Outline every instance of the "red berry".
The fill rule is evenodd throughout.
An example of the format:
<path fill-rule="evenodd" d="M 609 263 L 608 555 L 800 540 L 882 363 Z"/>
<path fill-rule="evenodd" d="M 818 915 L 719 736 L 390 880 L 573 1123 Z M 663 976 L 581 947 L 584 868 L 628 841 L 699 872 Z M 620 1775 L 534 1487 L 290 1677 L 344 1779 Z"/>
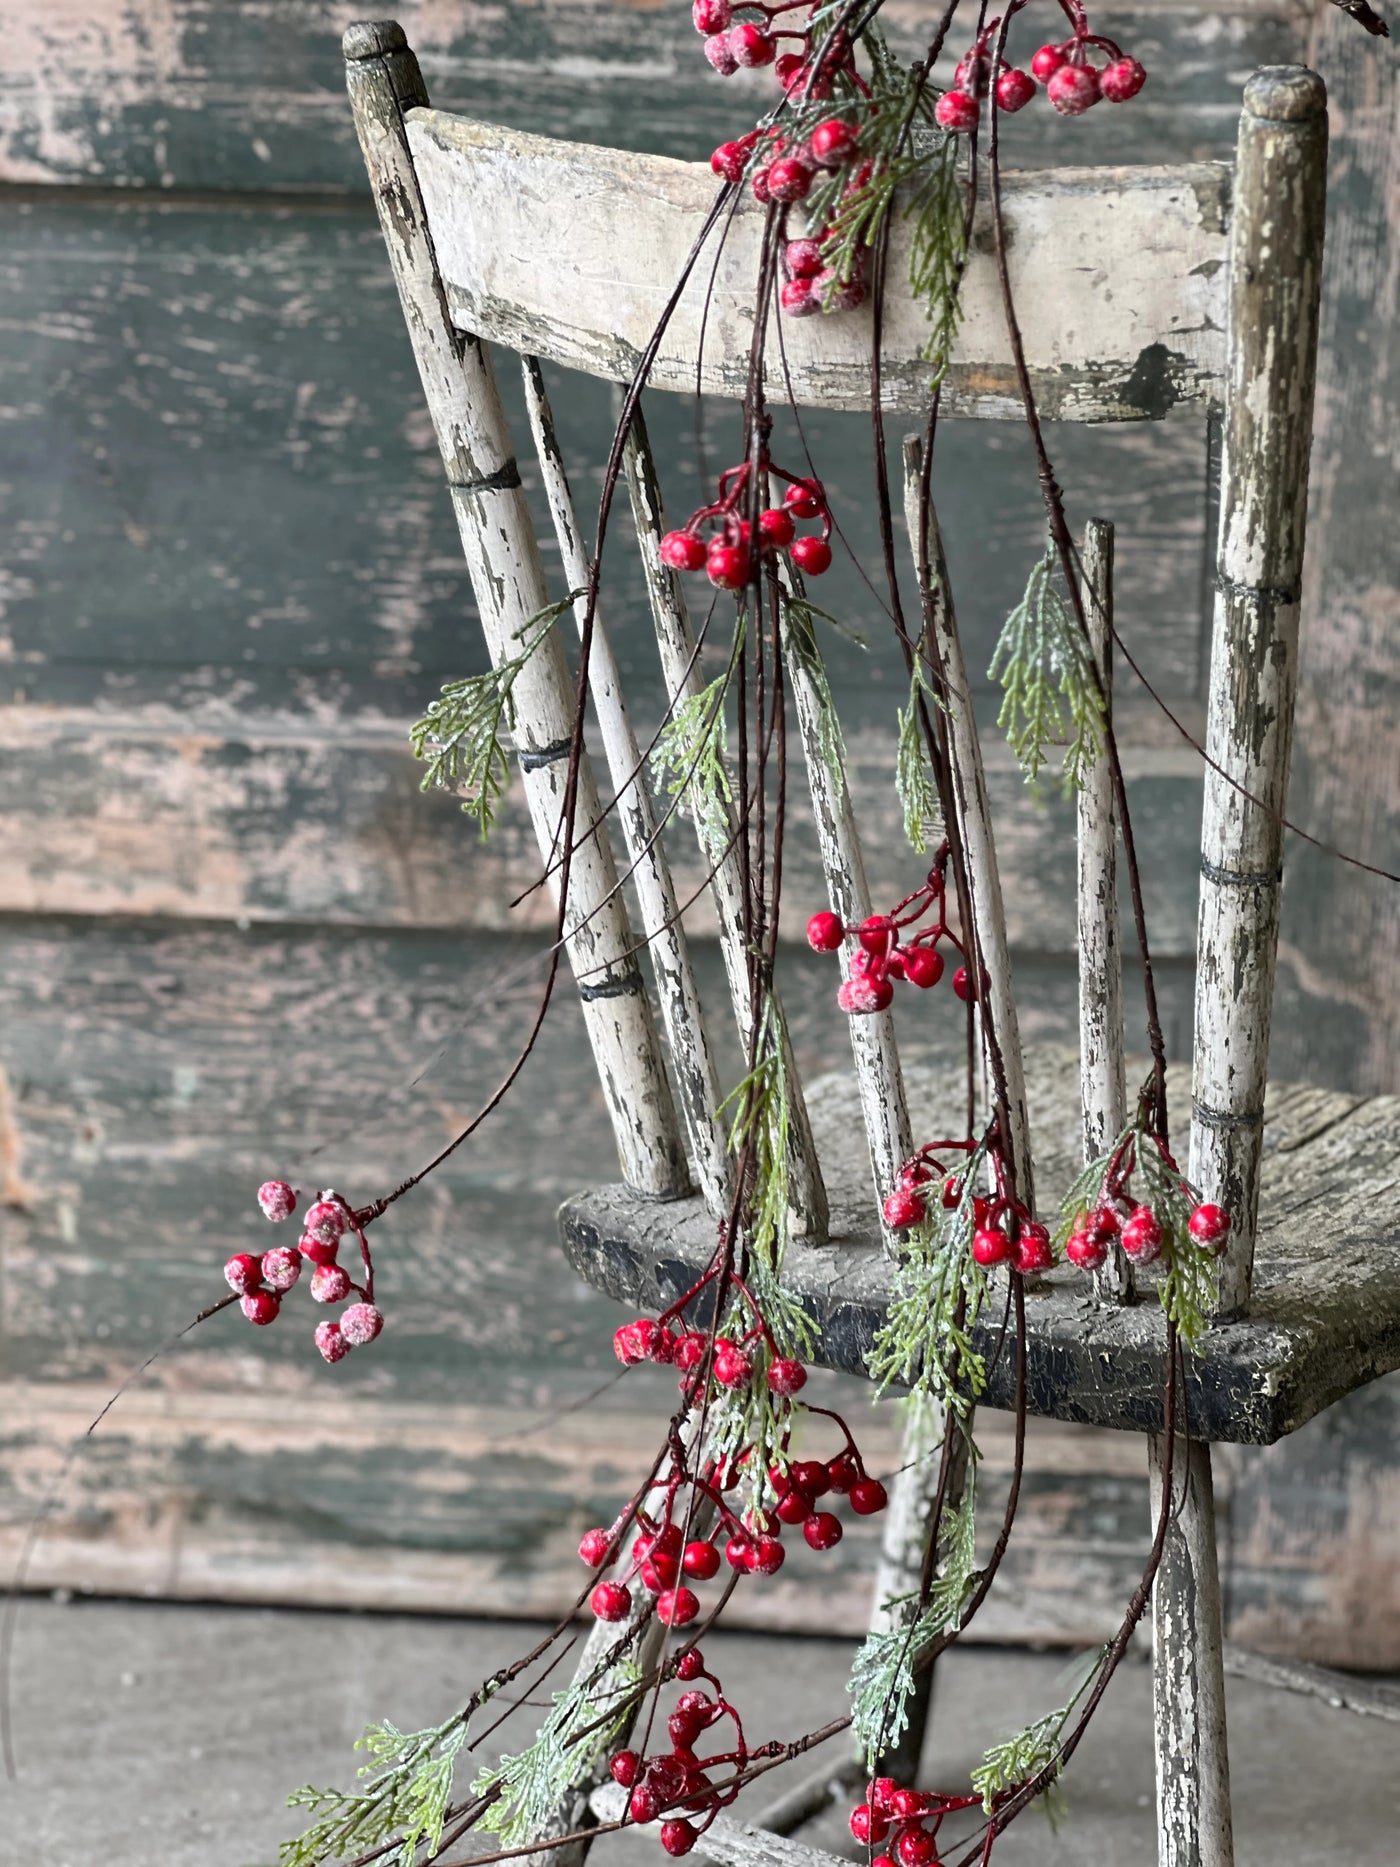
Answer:
<path fill-rule="evenodd" d="M 833 1548 L 842 1538 L 842 1527 L 838 1518 L 831 1512 L 817 1512 L 808 1516 L 803 1524 L 804 1539 L 813 1550 L 823 1551 Z"/>
<path fill-rule="evenodd" d="M 699 1650 L 693 1648 L 679 1655 L 676 1665 L 676 1676 L 683 1681 L 689 1681 L 701 1676 L 704 1671 L 703 1656 Z"/>
<path fill-rule="evenodd" d="M 960 90 L 949 90 L 939 99 L 935 112 L 936 119 L 940 126 L 951 133 L 968 133 L 975 127 L 980 117 L 980 106 L 976 97 Z"/>
<path fill-rule="evenodd" d="M 931 1799 L 916 1790 L 892 1786 L 888 1812 L 902 1820 L 917 1819 L 931 1812 Z"/>
<path fill-rule="evenodd" d="M 650 1593 L 658 1595 L 675 1584 L 679 1573 L 679 1563 L 675 1557 L 663 1552 L 655 1552 L 642 1564 L 639 1574 L 642 1584 Z"/>
<path fill-rule="evenodd" d="M 313 1300 L 323 1304 L 342 1302 L 350 1292 L 351 1281 L 347 1272 L 337 1265 L 319 1265 L 314 1268 L 310 1283 L 310 1290 Z"/>
<path fill-rule="evenodd" d="M 793 202 L 803 200 L 810 190 L 813 178 L 812 171 L 808 165 L 796 158 L 785 157 L 773 162 L 768 171 L 769 193 L 773 199 L 784 202 Z"/>
<path fill-rule="evenodd" d="M 691 1332 L 679 1338 L 673 1348 L 672 1359 L 675 1366 L 685 1371 L 693 1370 L 703 1360 L 708 1345 L 705 1337 L 699 1333 Z"/>
<path fill-rule="evenodd" d="M 732 22 L 732 0 L 693 0 L 693 22 L 698 33 L 708 35 L 724 31 Z"/>
<path fill-rule="evenodd" d="M 659 553 L 663 563 L 672 568 L 684 571 L 697 571 L 705 565 L 707 553 L 706 547 L 702 540 L 683 530 L 670 531 L 662 538 L 659 548 Z"/>
<path fill-rule="evenodd" d="M 958 90 L 972 91 L 974 87 L 972 80 L 976 77 L 975 90 L 979 96 L 985 96 L 990 88 L 990 61 L 985 55 L 977 57 L 970 53 L 958 62 L 953 75 L 953 87 Z"/>
<path fill-rule="evenodd" d="M 747 1356 L 733 1344 L 722 1339 L 716 1345 L 713 1366 L 715 1379 L 720 1385 L 732 1390 L 742 1389 L 752 1378 L 752 1366 Z"/>
<path fill-rule="evenodd" d="M 590 1597 L 590 1604 L 596 1617 L 604 1622 L 618 1622 L 625 1618 L 631 1608 L 631 1593 L 625 1586 L 616 1582 L 602 1582 L 595 1587 Z"/>
<path fill-rule="evenodd" d="M 1081 115 L 1099 100 L 1100 86 L 1097 72 L 1092 66 L 1065 64 L 1058 68 L 1047 84 L 1047 94 L 1052 105 L 1061 115 Z"/>
<path fill-rule="evenodd" d="M 793 1464 L 789 1470 L 792 1485 L 814 1498 L 824 1495 L 831 1485 L 826 1463 L 820 1460 L 803 1460 Z"/>
<path fill-rule="evenodd" d="M 579 1545 L 578 1551 L 580 1558 L 587 1566 L 595 1568 L 603 1566 L 608 1560 L 612 1551 L 612 1535 L 607 1529 L 595 1528 L 586 1532 Z"/>
<path fill-rule="evenodd" d="M 1121 1222 L 1118 1213 L 1110 1205 L 1101 1205 L 1086 1219 L 1085 1228 L 1091 1237 L 1110 1243 L 1118 1237 L 1121 1227 Z"/>
<path fill-rule="evenodd" d="M 863 280 L 857 275 L 845 280 L 836 270 L 824 270 L 814 282 L 814 289 L 820 298 L 824 311 L 831 313 L 854 310 L 864 302 L 867 295 L 867 288 Z"/>
<path fill-rule="evenodd" d="M 251 1295 L 260 1288 L 262 1281 L 261 1259 L 251 1254 L 242 1253 L 232 1256 L 224 1265 L 224 1276 L 231 1290 L 243 1296 Z"/>
<path fill-rule="evenodd" d="M 302 1261 L 299 1251 L 288 1247 L 277 1247 L 263 1254 L 261 1261 L 261 1274 L 263 1282 L 281 1295 L 293 1287 L 301 1275 Z"/>
<path fill-rule="evenodd" d="M 799 319 L 819 314 L 823 307 L 815 288 L 815 281 L 808 277 L 794 277 L 782 285 L 779 296 L 782 311 L 787 317 Z"/>
<path fill-rule="evenodd" d="M 338 1253 L 339 1241 L 334 1239 L 330 1240 L 305 1232 L 299 1240 L 299 1249 L 302 1255 L 315 1266 L 334 1264 Z"/>
<path fill-rule="evenodd" d="M 741 24 L 731 28 L 728 35 L 729 49 L 737 64 L 749 68 L 759 68 L 773 62 L 776 55 L 776 45 L 771 36 L 759 26 L 752 24 Z"/>
<path fill-rule="evenodd" d="M 792 518 L 786 510 L 779 508 L 770 508 L 760 513 L 758 523 L 760 538 L 764 544 L 781 550 L 791 543 L 795 529 Z"/>
<path fill-rule="evenodd" d="M 811 134 L 810 145 L 813 158 L 824 167 L 839 167 L 855 154 L 858 141 L 857 131 L 842 118 L 830 118 L 817 125 Z"/>
<path fill-rule="evenodd" d="M 283 1221 L 293 1213 L 297 1204 L 295 1191 L 287 1183 L 273 1180 L 260 1185 L 257 1195 L 258 1203 L 266 1218 L 274 1222 Z"/>
<path fill-rule="evenodd" d="M 620 1326 L 614 1333 L 613 1342 L 615 1355 L 624 1367 L 633 1365 L 645 1359 L 645 1352 L 637 1336 L 637 1327 L 634 1322 Z"/>
<path fill-rule="evenodd" d="M 375 1340 L 382 1332 L 385 1323 L 381 1312 L 375 1305 L 361 1301 L 346 1308 L 339 1319 L 340 1328 L 347 1342 L 356 1347 L 367 1345 Z"/>
<path fill-rule="evenodd" d="M 675 1523 L 666 1522 L 651 1541 L 648 1553 L 658 1553 L 665 1556 L 679 1558 L 683 1549 L 683 1539 L 681 1530 Z"/>
<path fill-rule="evenodd" d="M 893 1810 L 898 1790 L 898 1786 L 893 1778 L 881 1777 L 873 1780 L 870 1785 L 867 1800 L 868 1806 L 882 1814 L 889 1815 Z"/>
<path fill-rule="evenodd" d="M 975 1231 L 971 1246 L 971 1254 L 975 1262 L 984 1268 L 990 1268 L 1010 1258 L 1012 1254 L 1010 1242 L 1005 1232 L 993 1227 L 982 1227 Z"/>
<path fill-rule="evenodd" d="M 718 1573 L 721 1563 L 719 1552 L 711 1542 L 697 1540 L 687 1544 L 681 1561 L 686 1574 L 700 1581 L 711 1579 Z"/>
<path fill-rule="evenodd" d="M 1110 102 L 1118 103 L 1126 102 L 1140 92 L 1146 81 L 1148 75 L 1143 65 L 1133 57 L 1124 57 L 1109 65 L 1099 76 L 1100 94 Z"/>
<path fill-rule="evenodd" d="M 731 141 L 717 147 L 710 158 L 713 172 L 727 182 L 737 183 L 742 180 L 747 165 L 748 153 L 740 143 Z"/>
<path fill-rule="evenodd" d="M 1017 68 L 1008 68 L 1002 72 L 997 81 L 996 90 L 996 103 L 1004 113 L 1015 114 L 1034 98 L 1038 88 L 1032 77 L 1024 71 Z"/>
<path fill-rule="evenodd" d="M 789 274 L 795 279 L 810 279 L 816 277 L 823 269 L 823 260 L 819 240 L 807 238 L 789 240 L 785 249 L 785 260 Z"/>
<path fill-rule="evenodd" d="M 964 1003 L 968 1002 L 970 995 L 970 978 L 966 967 L 959 967 L 954 973 L 952 983 L 955 995 Z M 984 968 L 981 975 L 981 984 L 983 996 L 990 990 L 990 976 Z"/>
<path fill-rule="evenodd" d="M 657 1600 L 657 1614 L 662 1623 L 671 1627 L 683 1626 L 698 1618 L 700 1610 L 699 1598 L 688 1588 L 683 1586 L 661 1592 Z"/>
<path fill-rule="evenodd" d="M 257 1326 L 266 1326 L 276 1319 L 280 1306 L 280 1298 L 275 1292 L 268 1290 L 255 1290 L 241 1297 L 240 1306 L 245 1317 Z"/>
<path fill-rule="evenodd" d="M 660 1831 L 660 1841 L 664 1851 L 671 1856 L 678 1857 L 689 1853 L 695 1846 L 698 1836 L 695 1826 L 687 1819 L 672 1819 L 662 1824 Z"/>
<path fill-rule="evenodd" d="M 1195 1208 L 1188 1223 L 1188 1229 L 1194 1241 L 1210 1248 L 1217 1256 L 1224 1251 L 1231 1223 L 1229 1213 L 1220 1206 L 1210 1203 L 1203 1203 Z"/>
<path fill-rule="evenodd" d="M 673 1745 L 678 1750 L 689 1750 L 705 1728 L 705 1720 L 694 1711 L 678 1706 L 667 1720 L 667 1729 Z"/>
<path fill-rule="evenodd" d="M 885 955 L 891 950 L 896 930 L 892 918 L 884 915 L 872 915 L 862 922 L 857 930 L 857 936 L 860 946 L 867 952 L 878 955 Z"/>
<path fill-rule="evenodd" d="M 322 1199 L 316 1202 L 307 1210 L 304 1220 L 304 1230 L 306 1234 L 328 1241 L 339 1241 L 346 1229 L 346 1218 L 343 1208 L 336 1202 Z"/>
<path fill-rule="evenodd" d="M 633 1821 L 639 1823 L 649 1823 L 655 1819 L 660 1810 L 661 1804 L 659 1798 L 649 1785 L 644 1783 L 636 1786 L 632 1791 L 629 1800 L 629 1813 Z"/>
<path fill-rule="evenodd" d="M 631 1788 L 636 1782 L 641 1769 L 641 1760 L 637 1753 L 630 1750 L 623 1750 L 615 1755 L 610 1761 L 609 1770 L 614 1781 L 624 1788 Z"/>
<path fill-rule="evenodd" d="M 719 75 L 729 77 L 739 68 L 739 62 L 731 46 L 728 32 L 720 32 L 707 37 L 703 49 L 705 57 Z"/>
<path fill-rule="evenodd" d="M 786 1554 L 784 1546 L 778 1536 L 763 1536 L 753 1545 L 747 1566 L 755 1573 L 771 1576 L 782 1567 Z"/>
<path fill-rule="evenodd" d="M 859 1470 L 854 1460 L 849 1453 L 842 1453 L 830 1460 L 827 1467 L 828 1484 L 831 1491 L 843 1495 L 849 1493 L 860 1478 Z"/>
<path fill-rule="evenodd" d="M 770 1391 L 781 1396 L 789 1397 L 801 1391 L 807 1381 L 807 1371 L 800 1361 L 790 1358 L 780 1358 L 770 1364 L 767 1375 L 767 1380 Z"/>
<path fill-rule="evenodd" d="M 850 1490 L 849 1497 L 852 1510 L 858 1515 L 863 1516 L 877 1514 L 887 1508 L 888 1496 L 885 1486 L 879 1481 L 871 1478 L 861 1478 Z"/>
<path fill-rule="evenodd" d="M 837 996 L 839 1008 L 851 1015 L 866 1015 L 886 1010 L 893 1000 L 893 986 L 888 979 L 872 979 L 862 973 L 856 973 L 839 987 Z"/>
<path fill-rule="evenodd" d="M 729 1566 L 737 1571 L 746 1571 L 750 1565 L 749 1561 L 752 1544 L 747 1536 L 734 1535 L 727 1540 L 725 1550 L 725 1559 Z"/>
<path fill-rule="evenodd" d="M 821 516 L 825 510 L 824 494 L 818 484 L 811 481 L 798 481 L 787 486 L 784 496 L 784 505 L 798 519 L 812 519 Z"/>
<path fill-rule="evenodd" d="M 809 945 L 815 950 L 821 952 L 835 951 L 841 946 L 845 931 L 843 923 L 838 915 L 828 910 L 812 915 L 808 922 L 806 932 Z"/>
<path fill-rule="evenodd" d="M 1161 1255 L 1163 1240 L 1161 1224 L 1150 1207 L 1142 1204 L 1131 1213 L 1121 1227 L 1121 1241 L 1124 1252 L 1134 1263 L 1151 1264 Z"/>
<path fill-rule="evenodd" d="M 932 1837 L 921 1829 L 908 1829 L 900 1836 L 895 1846 L 895 1854 L 900 1867 L 927 1867 L 936 1855 L 936 1845 Z"/>
<path fill-rule="evenodd" d="M 832 562 L 832 551 L 826 541 L 819 537 L 809 536 L 796 539 L 791 548 L 790 556 L 799 569 L 812 576 L 821 576 L 829 569 Z"/>
<path fill-rule="evenodd" d="M 813 1500 L 807 1493 L 791 1484 L 778 1501 L 775 1514 L 780 1522 L 789 1525 L 802 1523 L 811 1511 Z"/>
<path fill-rule="evenodd" d="M 1016 1270 L 1023 1276 L 1047 1271 L 1053 1267 L 1054 1259 L 1049 1229 L 1038 1222 L 1028 1221 L 1021 1224 L 1015 1250 Z"/>
<path fill-rule="evenodd" d="M 944 962 L 941 955 L 931 946 L 917 945 L 902 951 L 904 974 L 907 980 L 920 989 L 928 989 L 937 984 L 944 971 Z"/>
<path fill-rule="evenodd" d="M 750 568 L 750 554 L 746 546 L 715 544 L 708 551 L 706 569 L 711 582 L 721 589 L 739 590 L 748 582 Z"/>
<path fill-rule="evenodd" d="M 960 1204 L 964 1188 L 962 1179 L 957 1173 L 948 1175 L 944 1182 L 941 1193 L 941 1204 L 945 1210 L 954 1210 Z"/>
<path fill-rule="evenodd" d="M 801 54 L 788 53 L 779 56 L 774 63 L 774 74 L 784 91 L 790 91 L 797 82 L 802 72 L 805 61 Z"/>
<path fill-rule="evenodd" d="M 889 1824 L 886 1818 L 868 1804 L 863 1803 L 856 1806 L 849 1819 L 850 1833 L 862 1846 L 877 1843 L 889 1833 Z"/>
<path fill-rule="evenodd" d="M 1067 1260 L 1081 1270 L 1091 1271 L 1101 1269 L 1107 1260 L 1109 1248 L 1108 1241 L 1091 1234 L 1086 1230 L 1074 1230 L 1070 1235 L 1064 1248 Z"/>
<path fill-rule="evenodd" d="M 346 1338 L 339 1324 L 335 1321 L 327 1320 L 318 1325 L 314 1332 L 315 1344 L 323 1359 L 329 1364 L 336 1364 L 351 1352 L 351 1344 Z"/>
<path fill-rule="evenodd" d="M 1044 45 L 1036 52 L 1031 62 L 1031 69 L 1035 77 L 1043 83 L 1048 81 L 1065 63 L 1065 54 L 1055 45 Z"/>
<path fill-rule="evenodd" d="M 886 1223 L 892 1230 L 904 1230 L 923 1223 L 927 1216 L 927 1208 L 923 1199 L 912 1189 L 897 1189 L 886 1198 L 883 1205 L 883 1215 Z"/>

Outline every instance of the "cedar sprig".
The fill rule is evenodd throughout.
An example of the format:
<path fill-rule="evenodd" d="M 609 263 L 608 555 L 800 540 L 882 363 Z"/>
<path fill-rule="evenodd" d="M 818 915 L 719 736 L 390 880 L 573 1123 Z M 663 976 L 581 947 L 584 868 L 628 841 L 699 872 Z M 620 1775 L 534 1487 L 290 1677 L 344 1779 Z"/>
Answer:
<path fill-rule="evenodd" d="M 973 1790 L 982 1797 L 984 1812 L 992 1815 L 997 1801 L 1047 1770 L 1055 1771 L 1037 1800 L 1055 1828 L 1065 1812 L 1064 1798 L 1058 1784 L 1058 1773 L 1061 1766 L 1061 1742 L 1066 1725 L 1106 1658 L 1108 1647 L 1100 1647 L 1076 1665 L 1077 1683 L 1067 1703 L 985 1751 L 983 1763 L 971 1772 Z"/>
<path fill-rule="evenodd" d="M 1102 690 L 1086 639 L 1055 581 L 1056 556 L 1051 547 L 1032 569 L 1023 597 L 1007 618 L 988 671 L 1003 686 L 1004 696 L 998 720 L 1030 784 L 1035 784 L 1051 747 L 1065 746 L 1061 769 L 1061 785 L 1066 794 L 1079 790 L 1104 747 L 1104 707 Z"/>

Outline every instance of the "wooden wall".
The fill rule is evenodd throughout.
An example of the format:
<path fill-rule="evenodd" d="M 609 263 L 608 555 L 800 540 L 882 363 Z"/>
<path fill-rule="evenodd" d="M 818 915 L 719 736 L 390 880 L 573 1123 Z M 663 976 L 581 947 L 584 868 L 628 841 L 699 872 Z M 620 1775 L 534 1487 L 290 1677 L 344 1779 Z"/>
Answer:
<path fill-rule="evenodd" d="M 221 1258 L 260 1234 L 247 1194 L 266 1171 L 297 1168 L 369 1193 L 397 1178 L 453 1127 L 519 1037 L 538 973 L 510 896 L 533 875 L 533 844 L 516 800 L 487 848 L 447 801 L 420 798 L 403 730 L 443 681 L 481 665 L 466 577 L 342 91 L 338 34 L 362 9 L 343 0 L 62 0 L 18 9 L 0 37 L 0 696 L 0 1560 L 11 1553 L 60 1447 L 123 1371 L 216 1291 Z M 561 1196 L 609 1169 L 605 1121 L 572 1006 L 565 1006 L 520 1101 L 397 1220 L 385 1272 L 393 1326 L 378 1349 L 331 1373 L 311 1361 L 307 1306 L 259 1336 L 225 1315 L 160 1363 L 102 1430 L 65 1486 L 32 1573 L 40 1585 L 527 1612 L 556 1605 L 574 1575 L 561 1558 L 583 1521 L 606 1511 L 648 1430 L 636 1377 L 607 1391 L 602 1416 L 567 1409 L 605 1379 L 610 1307 L 560 1277 L 551 1212 Z M 1334 208 L 1295 815 L 1326 837 L 1397 867 L 1395 450 L 1397 429 L 1395 59 L 1326 7 L 1281 0 L 1157 4 L 1103 15 L 1154 72 L 1141 104 L 1078 124 L 1018 119 L 1021 160 L 1156 160 L 1230 154 L 1240 86 L 1254 65 L 1314 53 L 1335 95 Z M 547 131 L 694 157 L 730 131 L 748 105 L 701 67 L 684 0 L 419 0 L 398 9 L 437 102 Z M 1333 1660 L 1400 1666 L 1400 1625 L 1367 1599 L 1374 1552 L 1400 1517 L 1391 1383 L 1281 1449 L 1230 1458 L 1232 1615 L 1247 1637 Z M 1210 458 L 1199 424 L 1053 435 L 1074 512 L 1118 521 L 1121 623 L 1172 708 L 1199 729 L 1208 638 Z M 1393 890 L 1297 846 L 1291 851 L 1274 1071 L 1363 1091 L 1400 1087 L 1400 948 Z M 1050 1431 L 1038 1451 L 1034 1515 L 999 1631 L 1078 1636 L 1104 1623 L 1145 1545 L 1146 1487 L 1131 1443 Z M 977 667 L 1040 545 L 1036 493 L 1023 436 L 952 424 L 938 497 Z M 1123 679 L 1124 738 L 1175 1054 L 1188 1048 L 1200 778 L 1197 756 Z M 1073 1030 L 1073 926 L 1063 810 L 1033 807 L 1004 756 L 992 773 L 1009 868 L 1014 958 L 1032 1032 Z M 889 786 L 898 680 L 859 580 L 833 573 L 826 600 L 871 638 L 871 652 L 832 644 L 877 889 L 905 893 L 910 877 Z M 845 527 L 872 566 L 863 422 L 812 423 Z M 581 501 L 597 483 L 610 412 L 597 384 L 558 382 L 557 411 Z M 837 1068 L 844 1042 L 822 970 L 797 951 L 787 961 L 804 1063 Z M 638 588 L 621 563 L 611 624 L 644 714 L 662 704 Z M 863 1620 L 862 1552 L 852 1540 L 822 1606 L 794 1587 L 777 1610 L 787 1624 Z M 650 419 L 676 507 L 697 493 L 693 411 L 659 402 Z M 794 851 L 789 900 L 822 896 L 814 849 Z M 732 411 L 704 410 L 711 460 L 732 451 Z"/>

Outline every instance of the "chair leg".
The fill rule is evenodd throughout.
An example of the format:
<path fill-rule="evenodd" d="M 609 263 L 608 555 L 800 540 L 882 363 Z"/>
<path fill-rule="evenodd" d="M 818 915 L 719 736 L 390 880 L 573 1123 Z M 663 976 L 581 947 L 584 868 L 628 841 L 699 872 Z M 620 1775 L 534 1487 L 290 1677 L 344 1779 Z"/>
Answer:
<path fill-rule="evenodd" d="M 1232 1867 L 1233 1850 L 1224 1687 L 1222 1615 L 1217 1559 L 1210 1446 L 1192 1443 L 1188 1451 L 1178 1435 L 1173 1463 L 1173 1505 L 1162 1562 L 1153 1592 L 1154 1712 L 1160 1867 Z M 1148 1443 L 1154 1521 L 1160 1509 L 1164 1441 L 1155 1435 Z"/>

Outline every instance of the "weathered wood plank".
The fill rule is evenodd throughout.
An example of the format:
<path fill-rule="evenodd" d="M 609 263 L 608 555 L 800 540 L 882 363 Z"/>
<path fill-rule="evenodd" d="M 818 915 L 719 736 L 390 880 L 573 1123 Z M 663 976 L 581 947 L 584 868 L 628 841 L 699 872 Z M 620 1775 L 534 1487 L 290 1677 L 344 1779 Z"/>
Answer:
<path fill-rule="evenodd" d="M 455 323 L 485 339 L 617 382 L 631 379 L 716 200 L 717 183 L 708 163 L 683 163 L 522 134 L 437 110 L 415 110 L 407 121 L 409 139 Z M 1211 397 L 1222 377 L 1228 172 L 1217 164 L 1181 168 L 1061 169 L 1008 175 L 1004 193 L 1009 259 L 1036 398 L 1048 418 L 1108 421 L 1160 416 L 1174 405 Z M 654 388 L 742 397 L 752 345 L 753 288 L 766 211 L 747 192 L 708 242 L 673 310 L 648 377 Z M 1019 405 L 987 225 L 975 231 L 961 290 L 962 317 L 943 387 L 948 414 L 1010 419 Z M 780 363 L 777 313 L 772 318 L 771 393 L 808 406 L 858 410 L 868 403 L 871 313 L 867 310 L 783 325 Z M 918 413 L 928 399 L 927 310 L 904 289 L 914 228 L 903 214 L 893 220 L 890 279 L 882 321 L 882 396 L 888 409 Z M 547 247 L 552 263 L 542 270 L 532 257 Z"/>
<path fill-rule="evenodd" d="M 339 37 L 358 9 L 341 0 L 234 0 L 165 0 L 156 8 L 132 8 L 122 0 L 69 0 L 61 8 L 14 8 L 0 51 L 0 181 L 156 188 L 364 190 L 363 169 L 339 88 Z M 601 8 L 589 0 L 538 0 L 538 4 L 458 9 L 429 0 L 401 0 L 394 9 L 442 102 L 505 122 L 694 158 L 754 119 L 771 95 L 770 74 L 723 83 L 705 65 L 683 9 L 632 0 Z M 1208 10 L 1197 0 L 1155 0 L 1137 7 L 1114 5 L 1095 17 L 1095 28 L 1124 39 L 1152 68 L 1152 83 L 1131 111 L 1101 111 L 1069 138 L 1047 110 L 1018 121 L 1018 145 L 1083 147 L 1089 136 L 1109 160 L 1168 160 L 1188 141 L 1198 154 L 1227 153 L 1233 137 L 1233 85 L 1254 65 L 1295 56 L 1301 29 L 1297 0 L 1236 0 Z M 898 0 L 886 9 L 900 51 L 912 51 L 927 14 L 921 0 Z"/>

